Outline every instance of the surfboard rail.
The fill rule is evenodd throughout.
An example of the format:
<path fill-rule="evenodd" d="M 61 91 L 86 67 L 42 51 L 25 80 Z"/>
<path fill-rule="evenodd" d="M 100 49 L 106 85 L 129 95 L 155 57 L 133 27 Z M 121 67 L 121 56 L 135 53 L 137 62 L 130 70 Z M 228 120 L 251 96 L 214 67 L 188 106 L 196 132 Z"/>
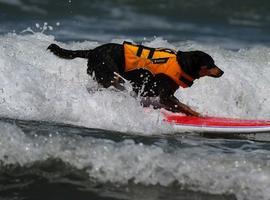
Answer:
<path fill-rule="evenodd" d="M 202 117 L 186 116 L 179 114 L 167 112 L 163 112 L 164 117 L 164 121 L 168 122 L 178 130 L 182 132 L 196 132 L 205 133 L 242 133 L 248 134 L 257 133 L 265 133 L 270 132 L 270 120 L 259 120 L 239 119 L 235 118 L 213 117 Z"/>

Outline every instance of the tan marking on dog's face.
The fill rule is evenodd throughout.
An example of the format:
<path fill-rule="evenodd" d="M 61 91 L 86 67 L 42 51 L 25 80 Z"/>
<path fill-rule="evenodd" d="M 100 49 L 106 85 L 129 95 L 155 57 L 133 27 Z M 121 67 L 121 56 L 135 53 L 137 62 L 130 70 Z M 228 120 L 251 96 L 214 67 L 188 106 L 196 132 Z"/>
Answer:
<path fill-rule="evenodd" d="M 202 66 L 200 71 L 199 72 L 199 76 L 201 77 L 208 76 L 212 77 L 217 78 L 221 77 L 224 73 L 220 68 L 216 67 L 210 68 L 210 69 L 206 66 Z"/>

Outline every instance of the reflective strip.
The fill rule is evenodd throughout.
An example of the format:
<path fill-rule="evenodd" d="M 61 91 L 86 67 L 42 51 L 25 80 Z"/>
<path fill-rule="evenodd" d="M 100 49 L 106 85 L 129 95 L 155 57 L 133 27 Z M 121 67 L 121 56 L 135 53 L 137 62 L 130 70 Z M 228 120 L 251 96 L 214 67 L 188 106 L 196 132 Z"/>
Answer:
<path fill-rule="evenodd" d="M 158 58 L 156 59 L 149 59 L 151 60 L 153 64 L 163 64 L 167 62 L 169 58 Z"/>

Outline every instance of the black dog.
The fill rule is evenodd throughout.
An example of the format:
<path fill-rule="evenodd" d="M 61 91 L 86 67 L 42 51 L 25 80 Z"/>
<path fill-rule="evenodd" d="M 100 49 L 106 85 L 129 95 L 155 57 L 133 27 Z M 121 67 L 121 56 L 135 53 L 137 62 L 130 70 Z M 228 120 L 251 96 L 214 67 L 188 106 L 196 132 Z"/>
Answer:
<path fill-rule="evenodd" d="M 143 46 L 132 46 L 129 44 L 132 49 L 136 48 L 136 56 L 131 58 L 141 63 L 140 58 L 147 52 L 148 57 L 144 57 L 142 61 L 149 64 L 154 70 L 162 70 L 155 68 L 155 64 L 160 65 L 167 62 L 164 72 L 156 72 L 156 74 L 152 71 L 141 66 L 137 66 L 132 70 L 127 70 L 127 61 L 128 57 L 126 57 L 127 51 L 125 44 L 116 44 L 108 43 L 100 46 L 92 50 L 80 50 L 76 51 L 66 50 L 61 48 L 55 44 L 52 44 L 47 48 L 56 55 L 62 58 L 69 59 L 73 59 L 78 57 L 88 59 L 88 66 L 87 73 L 91 75 L 95 74 L 95 78 L 99 84 L 106 88 L 110 86 L 114 86 L 118 89 L 123 90 L 124 88 L 122 84 L 124 80 L 122 79 L 127 79 L 132 85 L 134 91 L 146 99 L 150 99 L 147 97 L 159 97 L 159 104 L 153 104 L 154 108 L 164 108 L 173 112 L 182 112 L 188 115 L 200 116 L 198 115 L 200 114 L 194 111 L 186 105 L 181 103 L 174 95 L 175 91 L 181 86 L 190 87 L 194 80 L 204 76 L 221 77 L 224 72 L 216 66 L 211 56 L 201 51 L 196 51 L 184 52 L 180 51 L 176 52 L 166 49 L 155 49 Z M 173 72 L 165 72 L 169 70 L 168 59 L 165 55 L 174 56 L 179 67 L 173 69 L 178 72 L 177 68 L 181 68 L 180 72 L 186 75 L 180 78 L 180 82 L 174 78 Z M 166 58 L 154 58 L 154 54 L 164 54 Z M 151 105 L 151 103 L 145 101 L 142 105 L 147 106 Z"/>

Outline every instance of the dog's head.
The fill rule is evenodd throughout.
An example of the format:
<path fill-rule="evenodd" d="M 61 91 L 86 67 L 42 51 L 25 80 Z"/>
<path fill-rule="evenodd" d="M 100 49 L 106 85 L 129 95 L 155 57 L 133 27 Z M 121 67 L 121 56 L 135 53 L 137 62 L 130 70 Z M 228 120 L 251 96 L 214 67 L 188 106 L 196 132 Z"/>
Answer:
<path fill-rule="evenodd" d="M 212 57 L 206 53 L 205 53 L 201 51 L 195 51 L 194 54 L 195 58 L 196 57 L 199 68 L 198 75 L 199 73 L 199 77 L 209 76 L 212 77 L 217 78 L 221 77 L 224 73 L 221 69 L 216 66 L 214 61 Z"/>
<path fill-rule="evenodd" d="M 197 79 L 205 76 L 209 76 L 212 77 L 217 78 L 221 77 L 224 73 L 220 68 L 216 66 L 214 61 L 212 57 L 206 53 L 201 51 L 192 51 L 188 52 L 183 52 L 181 53 L 181 57 L 185 62 L 187 66 L 185 67 L 187 71 L 188 74 Z"/>

